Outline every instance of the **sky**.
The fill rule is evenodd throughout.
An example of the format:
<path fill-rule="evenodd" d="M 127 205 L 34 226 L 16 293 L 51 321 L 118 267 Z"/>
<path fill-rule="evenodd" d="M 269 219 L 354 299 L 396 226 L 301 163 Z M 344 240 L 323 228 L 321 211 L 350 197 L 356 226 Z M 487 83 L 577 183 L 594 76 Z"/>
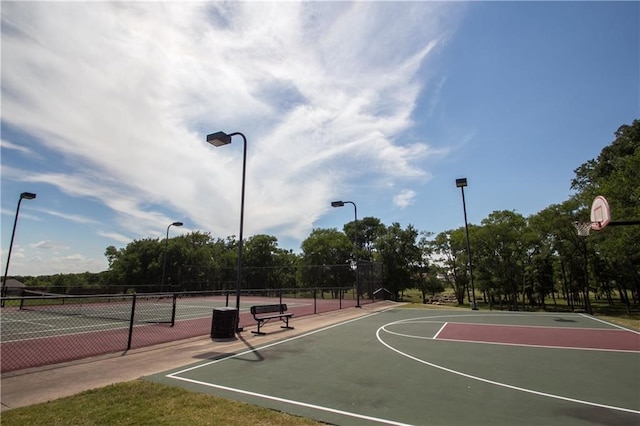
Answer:
<path fill-rule="evenodd" d="M 569 199 L 574 171 L 612 142 L 617 128 L 640 117 L 640 2 L 58 2 L 1 2 L 1 259 L 4 273 L 20 193 L 37 193 L 36 199 L 21 201 L 8 276 L 106 271 L 105 248 L 122 248 L 135 239 L 170 237 L 199 230 L 220 239 L 239 234 L 244 142 L 240 135 L 233 136 L 231 145 L 215 147 L 206 142 L 206 134 L 239 132 L 246 137 L 244 238 L 261 233 L 276 236 L 279 247 L 299 252 L 301 242 L 316 228 L 342 228 L 357 213 L 351 204 L 332 209 L 331 200 L 353 201 L 358 215 L 436 233 L 464 226 L 461 190 L 454 185 L 457 178 L 466 177 L 465 200 L 469 224 L 478 224 L 493 211 L 508 210 L 528 216 Z M 167 228 L 176 220 L 185 225 Z"/>

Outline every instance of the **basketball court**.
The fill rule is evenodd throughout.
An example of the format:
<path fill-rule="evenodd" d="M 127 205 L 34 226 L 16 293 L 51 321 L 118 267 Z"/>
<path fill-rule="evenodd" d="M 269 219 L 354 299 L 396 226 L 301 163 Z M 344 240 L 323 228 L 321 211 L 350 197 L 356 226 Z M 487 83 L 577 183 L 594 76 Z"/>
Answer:
<path fill-rule="evenodd" d="M 365 425 L 376 424 L 409 425 L 585 425 L 592 424 L 625 425 L 640 424 L 640 334 L 581 314 L 573 314 L 428 310 L 396 308 L 358 318 L 299 335 L 267 326 L 264 331 L 281 334 L 280 340 L 262 345 L 245 342 L 246 350 L 206 360 L 190 366 L 147 377 L 151 380 L 266 407 L 332 424 Z"/>

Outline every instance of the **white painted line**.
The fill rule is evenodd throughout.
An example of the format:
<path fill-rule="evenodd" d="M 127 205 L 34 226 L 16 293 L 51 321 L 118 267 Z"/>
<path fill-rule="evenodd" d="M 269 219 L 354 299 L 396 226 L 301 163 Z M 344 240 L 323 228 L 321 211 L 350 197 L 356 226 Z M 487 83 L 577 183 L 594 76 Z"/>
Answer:
<path fill-rule="evenodd" d="M 386 333 L 406 338 L 428 340 L 433 340 L 445 342 L 466 343 L 485 345 L 510 346 L 550 349 L 572 350 L 589 351 L 616 352 L 629 353 L 640 353 L 640 351 L 616 349 L 597 348 L 575 347 L 542 345 L 518 343 L 497 342 L 483 341 L 479 341 L 464 339 L 438 338 L 437 335 L 443 330 L 444 325 L 434 337 L 422 336 L 401 333 L 387 329 L 388 324 L 382 327 Z M 403 322 L 403 324 L 413 324 L 419 322 Z M 605 329 L 594 329 L 597 330 L 607 330 Z M 620 331 L 618 330 L 609 330 L 612 331 Z M 395 325 L 396 323 L 391 324 Z"/>
<path fill-rule="evenodd" d="M 287 339 L 211 361 L 172 373 L 164 376 L 168 378 L 192 383 L 237 393 L 319 410 L 384 424 L 403 426 L 407 426 L 406 424 L 344 411 L 293 400 L 248 391 L 182 377 L 178 375 L 195 370 L 226 360 L 238 357 L 267 348 L 299 339 L 336 327 L 376 315 L 384 311 L 374 313 L 336 324 Z M 405 337 L 434 340 L 447 324 L 446 321 L 433 338 L 396 333 L 386 329 L 387 326 L 399 324 L 424 323 L 441 322 L 433 320 L 440 318 L 455 318 L 455 315 L 440 315 L 438 316 L 408 319 L 397 321 L 383 325 L 376 332 L 376 336 L 379 342 L 389 349 L 403 356 L 423 364 L 457 375 L 489 384 L 531 394 L 580 404 L 636 414 L 640 414 L 640 411 L 566 397 L 519 387 L 475 376 L 422 360 L 405 353 L 384 342 L 380 336 L 381 331 Z M 583 348 L 563 348 L 559 349 L 575 349 L 586 350 Z M 488 316 L 480 314 L 471 314 L 475 316 Z M 441 341 L 448 341 L 445 339 L 437 339 Z M 514 345 L 518 347 L 527 345 Z M 488 342 L 477 342 L 486 344 Z"/>
<path fill-rule="evenodd" d="M 589 319 L 603 323 L 620 329 L 622 330 L 629 331 L 636 334 L 640 334 L 638 331 L 618 325 L 601 319 L 597 318 L 593 316 L 581 313 L 580 314 L 580 315 Z"/>
<path fill-rule="evenodd" d="M 640 354 L 640 351 L 619 349 L 596 348 L 580 347 L 557 346 L 545 345 L 541 345 L 518 343 L 491 342 L 487 341 L 462 340 L 445 338 L 439 338 L 438 341 L 454 342 L 459 343 L 464 343 L 483 344 L 490 345 L 509 346 L 524 347 L 548 349 L 573 350 L 586 351 L 606 352 L 629 353 L 633 353 Z M 386 333 L 390 331 L 385 329 Z"/>
<path fill-rule="evenodd" d="M 407 424 L 358 414 L 312 404 L 277 397 L 224 386 L 206 382 L 181 377 L 178 375 L 195 370 L 226 360 L 234 358 L 261 350 L 305 337 L 340 326 L 366 318 L 376 315 L 385 311 L 380 311 L 339 323 L 335 324 L 294 337 L 249 350 L 236 354 L 231 355 L 189 368 L 181 370 L 164 376 L 168 378 L 198 384 L 205 386 L 257 397 L 266 399 L 314 409 L 371 421 L 379 423 L 400 426 L 410 426 Z"/>
<path fill-rule="evenodd" d="M 409 424 L 402 423 L 389 420 L 359 414 L 331 408 L 303 402 L 257 393 L 235 388 L 228 387 L 186 378 L 171 376 L 166 376 L 174 379 L 188 382 L 219 389 L 265 399 L 318 410 L 332 413 L 379 423 L 397 426 L 409 426 Z"/>
<path fill-rule="evenodd" d="M 439 334 L 442 332 L 447 325 L 449 323 L 445 322 L 435 335 L 434 334 L 433 339 L 437 339 Z"/>
<path fill-rule="evenodd" d="M 376 332 L 376 337 L 380 343 L 389 349 L 405 357 L 420 363 L 457 375 L 470 379 L 497 386 L 545 397 L 571 402 L 591 406 L 626 412 L 640 415 L 640 411 L 626 408 L 613 406 L 587 401 L 562 396 L 528 389 L 491 380 L 465 373 L 423 360 L 403 352 L 387 343 L 381 338 L 380 333 L 382 331 L 388 332 L 385 327 L 392 325 L 409 322 L 411 320 L 401 320 L 386 324 L 378 328 Z M 447 317 L 446 315 L 440 317 Z"/>
<path fill-rule="evenodd" d="M 235 354 L 232 354 L 206 363 L 198 365 L 166 375 L 166 377 L 178 379 L 177 375 L 190 371 L 205 367 L 226 360 L 252 353 L 264 349 L 299 339 L 330 329 L 366 318 L 377 314 L 380 312 L 376 312 L 360 317 L 332 325 L 316 330 L 296 336 L 283 340 L 274 342 L 257 348 L 253 348 L 249 350 Z"/>

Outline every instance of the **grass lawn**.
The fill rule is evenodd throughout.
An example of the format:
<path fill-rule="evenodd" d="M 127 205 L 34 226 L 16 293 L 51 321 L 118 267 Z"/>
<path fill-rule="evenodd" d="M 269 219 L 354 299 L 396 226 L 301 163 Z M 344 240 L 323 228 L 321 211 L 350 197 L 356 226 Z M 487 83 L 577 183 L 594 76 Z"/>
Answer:
<path fill-rule="evenodd" d="M 45 403 L 3 411 L 1 420 L 3 426 L 23 425 L 27 426 L 46 425 L 185 425 L 193 426 L 208 425 L 257 425 L 268 426 L 285 425 L 298 426 L 323 424 L 314 421 L 247 404 L 227 400 L 213 396 L 192 392 L 182 389 L 140 380 L 136 380 L 87 391 L 68 397 Z"/>

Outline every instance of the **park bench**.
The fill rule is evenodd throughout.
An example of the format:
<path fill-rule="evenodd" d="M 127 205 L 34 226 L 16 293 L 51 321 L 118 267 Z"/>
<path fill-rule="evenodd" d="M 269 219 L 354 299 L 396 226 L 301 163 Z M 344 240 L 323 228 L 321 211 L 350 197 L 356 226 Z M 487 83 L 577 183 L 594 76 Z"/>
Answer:
<path fill-rule="evenodd" d="M 279 319 L 286 324 L 280 328 L 294 329 L 294 327 L 289 326 L 289 320 L 293 315 L 293 313 L 287 313 L 287 304 L 273 304 L 271 305 L 263 305 L 251 306 L 250 311 L 257 323 L 257 331 L 252 331 L 252 333 L 262 335 L 267 334 L 260 331 L 261 327 L 272 319 Z"/>

